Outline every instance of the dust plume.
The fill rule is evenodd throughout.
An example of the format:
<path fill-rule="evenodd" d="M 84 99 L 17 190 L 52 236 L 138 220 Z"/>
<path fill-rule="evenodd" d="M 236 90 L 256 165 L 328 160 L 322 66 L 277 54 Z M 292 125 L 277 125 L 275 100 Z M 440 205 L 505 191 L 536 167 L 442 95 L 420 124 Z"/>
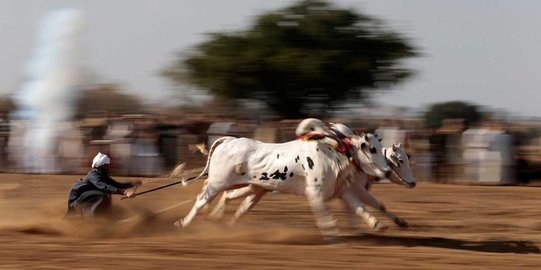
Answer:
<path fill-rule="evenodd" d="M 40 22 L 36 48 L 27 69 L 26 80 L 21 89 L 15 93 L 14 98 L 18 111 L 14 113 L 14 117 L 18 119 L 25 128 L 21 130 L 23 138 L 21 148 L 22 155 L 19 160 L 26 172 L 54 172 L 57 165 L 51 157 L 54 155 L 54 141 L 59 132 L 61 122 L 71 119 L 74 112 L 74 104 L 81 81 L 81 62 L 80 35 L 83 25 L 83 19 L 82 12 L 74 9 L 66 9 L 51 12 Z"/>

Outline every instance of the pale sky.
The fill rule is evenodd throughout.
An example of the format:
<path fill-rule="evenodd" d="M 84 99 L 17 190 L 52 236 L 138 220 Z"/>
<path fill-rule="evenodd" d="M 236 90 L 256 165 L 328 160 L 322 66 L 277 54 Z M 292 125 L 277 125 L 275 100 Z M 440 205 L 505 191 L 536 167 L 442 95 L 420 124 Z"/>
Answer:
<path fill-rule="evenodd" d="M 541 116 L 538 86 L 541 85 L 541 75 L 535 75 L 541 68 L 541 1 L 531 0 L 457 0 L 449 1 L 427 0 L 339 0 L 331 2 L 340 7 L 352 8 L 382 19 L 393 29 L 406 35 L 422 50 L 424 56 L 408 62 L 409 67 L 416 69 L 419 74 L 407 83 L 398 85 L 389 93 L 376 98 L 381 103 L 420 108 L 434 102 L 453 100 L 463 100 L 525 116 Z M 250 26 L 254 16 L 292 4 L 293 0 L 229 0 L 225 1 L 213 0 L 117 0 L 105 1 L 83 0 L 0 0 L 0 94 L 12 93 L 20 89 L 26 75 L 26 69 L 35 48 L 38 23 L 49 12 L 65 8 L 75 8 L 83 11 L 86 26 L 81 36 L 84 42 L 81 60 L 87 68 L 108 82 L 117 82 L 131 93 L 165 102 L 171 99 L 171 84 L 156 73 L 167 65 L 174 55 L 205 39 L 205 33 L 227 30 L 243 30 Z"/>

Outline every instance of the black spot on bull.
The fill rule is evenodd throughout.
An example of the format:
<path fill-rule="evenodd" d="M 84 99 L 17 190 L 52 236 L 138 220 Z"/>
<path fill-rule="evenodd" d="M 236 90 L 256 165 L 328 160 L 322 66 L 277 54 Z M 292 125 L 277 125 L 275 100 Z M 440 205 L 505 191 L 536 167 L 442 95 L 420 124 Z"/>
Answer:
<path fill-rule="evenodd" d="M 298 155 L 295 159 L 295 163 L 297 163 L 300 159 L 300 158 Z"/>
<path fill-rule="evenodd" d="M 286 172 L 282 173 L 278 170 L 277 170 L 269 176 L 273 178 L 273 179 L 277 179 L 286 180 L 287 174 Z"/>
<path fill-rule="evenodd" d="M 292 171 L 289 175 L 289 177 L 293 177 L 294 175 L 294 173 Z"/>
<path fill-rule="evenodd" d="M 280 155 L 278 154 L 277 154 L 277 158 L 278 160 Z"/>
<path fill-rule="evenodd" d="M 259 180 L 270 180 L 269 176 L 268 178 L 268 173 L 264 172 L 262 173 L 261 174 L 261 178 L 260 176 Z"/>
<path fill-rule="evenodd" d="M 286 166 L 285 165 L 284 172 L 287 172 L 288 171 L 288 167 Z"/>
<path fill-rule="evenodd" d="M 314 164 L 313 160 L 309 157 L 307 157 L 307 159 L 308 165 L 310 169 L 313 169 Z"/>

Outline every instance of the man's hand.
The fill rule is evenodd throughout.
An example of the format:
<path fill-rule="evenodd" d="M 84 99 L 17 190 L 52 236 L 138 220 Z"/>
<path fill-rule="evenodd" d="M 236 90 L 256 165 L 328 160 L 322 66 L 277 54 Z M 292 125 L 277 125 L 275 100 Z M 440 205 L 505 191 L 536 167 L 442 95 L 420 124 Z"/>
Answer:
<path fill-rule="evenodd" d="M 136 181 L 131 182 L 131 184 L 135 187 L 141 186 L 142 185 L 142 181 L 138 180 Z"/>
<path fill-rule="evenodd" d="M 129 198 L 133 198 L 135 194 L 136 190 L 135 188 L 131 188 L 129 189 L 125 189 L 123 193 L 123 195 L 127 196 Z"/>

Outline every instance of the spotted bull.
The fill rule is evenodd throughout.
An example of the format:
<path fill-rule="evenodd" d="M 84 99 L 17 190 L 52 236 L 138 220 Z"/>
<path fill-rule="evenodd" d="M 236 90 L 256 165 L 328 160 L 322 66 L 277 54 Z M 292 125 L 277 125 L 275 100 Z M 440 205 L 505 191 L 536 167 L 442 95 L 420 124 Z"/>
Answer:
<path fill-rule="evenodd" d="M 407 226 L 407 222 L 387 210 L 386 207 L 368 192 L 369 185 L 378 180 L 378 177 L 372 176 L 366 173 L 362 171 L 355 171 L 348 177 L 352 178 L 346 182 L 350 185 L 350 189 L 361 202 L 367 205 L 379 210 L 399 226 Z M 412 188 L 417 184 L 412 173 L 409 161 L 409 157 L 399 144 L 386 148 L 382 148 L 382 152 L 392 171 L 387 178 L 393 182 Z M 342 124 L 331 124 L 330 128 L 321 126 L 325 124 L 317 119 L 306 119 L 300 123 L 295 134 L 301 136 L 310 133 L 324 133 L 330 135 L 335 134 L 334 138 L 343 137 L 350 137 L 355 134 L 346 126 Z M 251 185 L 226 192 L 224 194 L 210 215 L 211 218 L 218 219 L 222 217 L 225 211 L 226 206 L 229 201 L 245 197 L 253 193 Z M 361 208 L 363 212 L 359 215 L 367 222 L 369 226 L 377 230 L 382 228 L 377 218 Z M 349 215 L 350 224 L 356 224 L 354 216 Z M 238 217 L 235 215 L 230 223 L 234 223 Z M 355 212 L 357 208 L 352 208 L 351 211 Z M 349 203 L 345 203 L 349 208 Z"/>
<path fill-rule="evenodd" d="M 236 212 L 235 217 L 239 218 L 252 208 L 267 192 L 272 191 L 306 196 L 316 219 L 316 224 L 324 236 L 336 236 L 338 232 L 335 221 L 327 210 L 326 201 L 335 198 L 341 198 L 360 216 L 367 215 L 366 210 L 356 197 L 348 188 L 351 173 L 360 169 L 370 175 L 378 177 L 385 177 L 390 173 L 390 169 L 382 154 L 381 145 L 373 134 L 351 135 L 350 144 L 350 157 L 335 150 L 336 141 L 327 137 L 322 137 L 318 139 L 292 141 L 280 144 L 270 144 L 251 139 L 243 138 L 224 137 L 217 140 L 211 147 L 205 168 L 199 177 L 203 176 L 208 170 L 208 178 L 194 205 L 188 214 L 181 220 L 177 221 L 176 225 L 186 227 L 191 223 L 201 208 L 214 199 L 217 194 L 223 191 L 248 186 L 252 187 L 249 194 Z"/>

